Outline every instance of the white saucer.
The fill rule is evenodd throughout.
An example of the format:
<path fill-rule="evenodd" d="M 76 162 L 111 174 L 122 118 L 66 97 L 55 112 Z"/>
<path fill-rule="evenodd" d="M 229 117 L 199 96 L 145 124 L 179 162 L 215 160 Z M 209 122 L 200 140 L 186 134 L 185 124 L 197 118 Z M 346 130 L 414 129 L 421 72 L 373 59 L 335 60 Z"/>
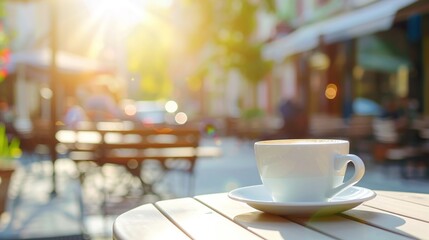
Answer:
<path fill-rule="evenodd" d="M 256 185 L 236 189 L 228 193 L 228 195 L 231 199 L 247 203 L 249 206 L 267 213 L 270 213 L 280 215 L 302 215 L 306 216 L 313 215 L 328 215 L 338 213 L 355 207 L 366 201 L 372 199 L 377 195 L 373 191 L 365 188 L 354 186 L 347 189 L 325 202 L 273 202 L 271 195 L 263 185 Z"/>

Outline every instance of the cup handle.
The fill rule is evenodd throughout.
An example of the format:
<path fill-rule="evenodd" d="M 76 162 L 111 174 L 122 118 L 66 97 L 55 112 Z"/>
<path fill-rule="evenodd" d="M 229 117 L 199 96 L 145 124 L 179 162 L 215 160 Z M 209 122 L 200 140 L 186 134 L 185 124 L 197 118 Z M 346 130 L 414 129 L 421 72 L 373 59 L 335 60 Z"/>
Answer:
<path fill-rule="evenodd" d="M 338 186 L 331 190 L 329 197 L 331 197 L 335 195 L 354 184 L 361 180 L 365 172 L 365 166 L 362 160 L 357 156 L 353 154 L 347 154 L 345 155 L 337 155 L 335 158 L 335 166 L 338 166 L 339 163 L 342 167 L 343 165 L 348 163 L 351 162 L 354 164 L 355 170 L 354 174 L 350 179 Z"/>

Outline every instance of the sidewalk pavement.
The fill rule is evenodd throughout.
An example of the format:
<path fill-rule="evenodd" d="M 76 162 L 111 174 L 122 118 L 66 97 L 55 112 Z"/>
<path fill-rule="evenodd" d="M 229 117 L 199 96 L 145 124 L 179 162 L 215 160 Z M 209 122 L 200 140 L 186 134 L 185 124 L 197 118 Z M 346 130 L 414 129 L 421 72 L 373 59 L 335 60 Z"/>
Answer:
<path fill-rule="evenodd" d="M 73 161 L 66 159 L 59 159 L 56 164 L 57 176 L 57 193 L 56 197 L 51 197 L 52 183 L 51 173 L 52 167 L 50 161 L 29 159 L 15 174 L 11 195 L 12 199 L 9 205 L 11 215 L 5 217 L 0 225 L 0 239 L 15 238 L 39 239 L 43 238 L 65 236 L 70 236 L 63 239 L 84 239 L 87 235 L 94 239 L 111 239 L 112 224 L 117 215 L 146 202 L 159 200 L 142 198 L 126 201 L 120 205 L 115 205 L 117 211 L 106 217 L 95 211 L 94 201 L 97 197 L 96 190 L 88 186 L 81 188 L 76 174 L 76 170 Z M 224 192 L 240 187 L 261 184 L 258 174 L 253 152 L 253 141 L 243 141 L 233 138 L 207 138 L 202 141 L 202 146 L 219 146 L 222 150 L 222 156 L 214 158 L 202 158 L 197 162 L 195 172 L 195 187 L 192 195 L 197 195 Z M 356 185 L 376 190 L 407 191 L 412 192 L 429 193 L 429 179 L 401 179 L 399 169 L 394 167 L 388 168 L 373 163 L 370 155 L 361 155 L 367 167 L 365 177 Z M 164 191 L 169 190 L 170 195 L 165 197 L 188 197 L 188 191 L 183 186 L 183 181 L 177 181 L 177 175 L 168 175 L 163 185 L 159 190 Z M 98 182 L 97 177 L 93 181 Z"/>

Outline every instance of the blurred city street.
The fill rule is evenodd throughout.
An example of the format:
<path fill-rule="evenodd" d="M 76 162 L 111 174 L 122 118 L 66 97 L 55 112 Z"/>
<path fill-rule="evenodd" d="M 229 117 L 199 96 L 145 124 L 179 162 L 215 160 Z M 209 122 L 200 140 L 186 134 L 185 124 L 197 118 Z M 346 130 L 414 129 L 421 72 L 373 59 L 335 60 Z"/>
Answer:
<path fill-rule="evenodd" d="M 358 186 L 378 190 L 429 193 L 429 1 L 405 0 L 206 0 L 202 1 L 184 0 L 0 0 L 0 239 L 112 239 L 112 223 L 118 215 L 143 204 L 156 202 L 160 200 L 226 192 L 242 187 L 261 184 L 254 154 L 254 141 L 265 139 L 347 139 L 350 143 L 350 153 L 361 156 L 367 171 Z M 350 175 L 354 167 L 350 164 L 345 177 Z"/>
<path fill-rule="evenodd" d="M 14 186 L 12 190 L 12 201 L 9 206 L 10 212 L 9 219 L 3 219 L 0 234 L 1 239 L 15 238 L 19 232 L 19 238 L 40 239 L 46 239 L 50 237 L 68 236 L 72 239 L 79 239 L 83 234 L 87 234 L 93 239 L 111 239 L 113 220 L 121 213 L 147 202 L 159 200 L 142 196 L 111 206 L 106 217 L 98 210 L 93 210 L 94 198 L 85 196 L 85 192 L 94 193 L 98 189 L 80 189 L 79 181 L 76 177 L 76 170 L 73 162 L 65 158 L 57 160 L 57 196 L 50 198 L 52 189 L 51 168 L 51 161 L 31 159 L 25 161 L 22 168 L 16 172 Z M 261 184 L 259 177 L 253 152 L 253 141 L 245 141 L 230 137 L 223 138 L 205 138 L 201 141 L 203 146 L 219 146 L 222 151 L 221 157 L 205 158 L 199 159 L 196 166 L 194 195 L 227 192 L 239 187 Z M 361 155 L 366 165 L 366 172 L 364 178 L 356 185 L 375 190 L 384 190 L 429 193 L 429 178 L 423 178 L 402 179 L 399 173 L 400 169 L 396 166 L 388 166 L 375 163 L 369 154 Z M 187 197 L 189 192 L 183 186 L 183 182 L 177 181 L 176 176 L 168 176 L 159 189 L 167 193 L 166 198 Z M 83 210 L 79 205 L 83 203 Z"/>

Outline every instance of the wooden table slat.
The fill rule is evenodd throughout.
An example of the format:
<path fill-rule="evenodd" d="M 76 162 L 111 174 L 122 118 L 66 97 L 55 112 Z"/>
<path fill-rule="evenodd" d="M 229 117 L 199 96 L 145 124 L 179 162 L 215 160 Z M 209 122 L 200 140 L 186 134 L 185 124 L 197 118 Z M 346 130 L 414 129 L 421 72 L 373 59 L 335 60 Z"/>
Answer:
<path fill-rule="evenodd" d="M 318 234 L 317 239 L 327 238 L 327 236 L 320 234 L 320 232 L 342 239 L 361 239 L 362 236 L 377 236 L 377 239 L 408 239 L 406 237 L 389 232 L 387 232 L 382 229 L 339 216 L 334 216 L 318 218 L 311 218 L 289 217 L 292 221 L 299 223 L 292 226 L 293 222 L 279 216 L 261 213 L 257 210 L 245 204 L 229 199 L 226 194 L 218 194 L 214 195 L 198 196 L 196 198 L 219 211 L 240 224 L 246 226 L 251 230 L 259 234 L 264 225 L 269 225 L 274 232 L 285 232 L 278 239 L 286 239 L 290 236 L 293 240 L 297 233 L 300 239 L 306 239 L 303 236 L 303 231 L 314 235 Z M 271 239 L 277 235 L 261 235 L 264 237 Z M 335 225 L 329 224 L 319 224 L 326 221 L 331 222 L 335 222 Z M 315 238 L 315 236 L 308 235 L 308 239 Z M 338 228 L 334 232 L 330 227 Z M 243 218 L 239 218 L 241 213 Z M 250 225 L 252 220 L 254 225 Z M 284 223 L 288 223 L 287 227 Z M 251 229 L 247 226 L 253 227 Z M 303 227 L 307 226 L 311 228 Z"/>
<path fill-rule="evenodd" d="M 160 201 L 154 204 L 147 204 L 124 213 L 117 218 L 114 225 L 114 238 L 121 239 L 233 239 L 351 239 L 361 240 L 366 239 L 429 239 L 429 194 L 377 191 L 377 197 L 345 212 L 330 216 L 318 217 L 281 216 L 264 213 L 251 207 L 244 203 L 232 200 L 224 193 L 202 195 L 191 198 L 183 198 Z"/>
<path fill-rule="evenodd" d="M 390 212 L 400 215 L 421 220 L 429 223 L 429 207 L 424 206 L 420 204 L 413 203 L 406 201 L 400 200 L 393 198 L 380 195 L 375 198 L 369 201 L 364 203 L 364 205 Z"/>
<path fill-rule="evenodd" d="M 128 212 L 124 213 L 117 218 L 113 227 L 113 232 L 116 239 L 149 239 L 153 240 L 176 239 L 191 239 L 186 235 L 163 215 L 159 211 L 153 204 L 146 204 L 132 210 L 132 213 Z M 121 222 L 120 228 L 116 223 Z"/>
<path fill-rule="evenodd" d="M 377 191 L 378 196 L 379 195 L 393 198 L 411 202 L 427 206 L 429 207 L 429 195 L 427 194 L 417 193 L 401 192 L 381 191 Z M 429 190 L 429 185 L 428 188 Z"/>
<path fill-rule="evenodd" d="M 316 239 L 320 240 L 327 239 L 332 239 L 332 238 L 288 220 L 280 216 L 264 213 L 240 202 L 235 201 L 231 199 L 225 194 L 213 194 L 209 195 L 200 195 L 195 198 L 209 206 L 218 212 L 220 212 L 228 218 L 255 233 L 267 239 Z"/>
<path fill-rule="evenodd" d="M 317 230 L 321 232 L 328 233 L 333 236 L 339 239 L 356 240 L 368 239 L 387 240 L 406 239 L 410 239 L 403 236 L 375 227 L 337 215 L 332 215 L 318 218 L 296 217 L 290 217 L 288 218 L 301 224 Z"/>
<path fill-rule="evenodd" d="M 182 199 L 166 200 L 155 203 L 158 208 L 165 214 L 177 225 L 190 236 L 195 239 L 262 239 L 260 237 L 238 225 L 192 198 L 180 198 Z"/>
<path fill-rule="evenodd" d="M 361 205 L 351 210 L 344 212 L 343 214 L 364 222 L 367 224 L 391 231 L 399 234 L 408 236 L 413 238 L 424 239 L 429 239 L 429 225 L 425 222 L 410 218 L 394 214 L 388 213 L 382 210 L 376 209 L 366 206 Z"/>

